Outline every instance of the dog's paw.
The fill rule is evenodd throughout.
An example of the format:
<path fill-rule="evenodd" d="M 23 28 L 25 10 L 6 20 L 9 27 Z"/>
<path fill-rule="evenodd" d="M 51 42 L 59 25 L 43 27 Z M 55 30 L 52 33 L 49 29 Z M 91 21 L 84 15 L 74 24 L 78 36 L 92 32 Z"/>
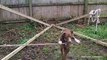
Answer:
<path fill-rule="evenodd" d="M 58 41 L 59 44 L 62 44 L 62 41 Z"/>

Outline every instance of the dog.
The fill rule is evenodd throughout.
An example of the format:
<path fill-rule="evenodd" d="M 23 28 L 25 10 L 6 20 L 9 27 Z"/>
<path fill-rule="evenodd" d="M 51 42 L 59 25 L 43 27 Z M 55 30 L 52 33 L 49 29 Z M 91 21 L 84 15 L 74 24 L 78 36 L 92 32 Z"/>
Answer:
<path fill-rule="evenodd" d="M 70 49 L 70 45 L 74 39 L 77 43 L 80 43 L 80 40 L 76 39 L 74 36 L 73 31 L 72 31 L 68 29 L 64 29 L 62 32 L 62 36 L 61 34 L 59 41 L 57 42 L 60 44 L 60 48 L 62 59 L 62 60 L 66 60 L 67 55 Z"/>

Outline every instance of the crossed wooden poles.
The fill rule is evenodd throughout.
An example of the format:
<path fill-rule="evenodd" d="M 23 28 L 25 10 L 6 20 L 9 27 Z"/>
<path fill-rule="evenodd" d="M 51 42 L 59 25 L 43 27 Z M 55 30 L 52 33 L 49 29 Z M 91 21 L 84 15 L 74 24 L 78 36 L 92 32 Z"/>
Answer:
<path fill-rule="evenodd" d="M 21 16 L 29 19 L 42 24 L 48 26 L 48 27 L 44 29 L 44 30 L 37 34 L 26 42 L 21 46 L 20 46 L 16 49 L 7 55 L 3 58 L 0 60 L 8 60 L 9 59 L 16 54 L 25 47 L 37 38 L 48 30 L 53 27 L 55 27 L 62 30 L 66 28 L 58 26 L 60 25 L 71 22 L 72 21 L 74 21 L 88 16 L 89 14 L 84 15 L 79 17 L 77 17 L 73 19 L 59 23 L 55 25 L 53 24 L 49 25 L 51 24 L 46 23 L 34 18 L 23 14 L 14 10 L 0 4 L 0 8 L 2 9 L 10 12 Z M 96 43 L 107 47 L 107 43 L 101 41 L 87 36 L 82 34 L 80 34 L 76 32 L 74 32 L 75 35 L 85 38 L 89 39 L 94 42 Z"/>

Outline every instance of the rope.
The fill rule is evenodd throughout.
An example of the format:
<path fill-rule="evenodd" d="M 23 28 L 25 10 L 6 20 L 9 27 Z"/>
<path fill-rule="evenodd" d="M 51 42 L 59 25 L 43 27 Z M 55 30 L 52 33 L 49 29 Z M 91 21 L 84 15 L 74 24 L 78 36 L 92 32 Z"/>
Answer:
<path fill-rule="evenodd" d="M 50 45 L 61 45 L 58 43 L 41 43 L 37 44 L 8 44 L 0 45 L 0 47 L 12 47 L 17 46 L 15 47 L 20 46 L 37 46 Z M 64 44 L 66 43 L 61 43 Z"/>
<path fill-rule="evenodd" d="M 99 18 L 101 13 L 101 9 L 97 9 L 95 10 L 91 10 L 89 13 L 89 17 L 88 24 L 90 20 L 91 20 L 91 21 L 96 23 L 96 27 L 95 31 L 99 30 L 98 29 L 98 25 L 100 22 Z"/>

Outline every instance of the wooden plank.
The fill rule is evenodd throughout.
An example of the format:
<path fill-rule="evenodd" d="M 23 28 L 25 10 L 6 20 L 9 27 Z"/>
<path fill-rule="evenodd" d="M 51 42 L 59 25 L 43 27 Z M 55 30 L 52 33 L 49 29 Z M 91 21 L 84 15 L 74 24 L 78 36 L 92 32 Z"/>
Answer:
<path fill-rule="evenodd" d="M 80 37 L 88 39 L 96 43 L 97 44 L 107 47 L 107 43 L 93 38 L 87 36 L 76 32 L 74 32 L 74 34 Z M 64 27 L 56 26 L 55 27 L 62 30 L 65 29 Z"/>
<path fill-rule="evenodd" d="M 46 23 L 34 18 L 23 14 L 14 10 L 11 9 L 0 4 L 0 8 L 8 11 L 21 16 L 29 19 L 39 23 L 43 24 L 47 26 L 51 26 L 50 25 Z"/>
<path fill-rule="evenodd" d="M 44 30 L 37 34 L 26 42 L 26 43 L 23 44 L 23 46 L 21 46 L 16 49 L 9 54 L 0 60 L 8 60 L 9 59 L 21 50 L 25 47 L 26 47 L 27 44 L 29 44 L 41 35 L 52 27 L 54 25 L 52 25 L 48 27 L 44 29 Z"/>

